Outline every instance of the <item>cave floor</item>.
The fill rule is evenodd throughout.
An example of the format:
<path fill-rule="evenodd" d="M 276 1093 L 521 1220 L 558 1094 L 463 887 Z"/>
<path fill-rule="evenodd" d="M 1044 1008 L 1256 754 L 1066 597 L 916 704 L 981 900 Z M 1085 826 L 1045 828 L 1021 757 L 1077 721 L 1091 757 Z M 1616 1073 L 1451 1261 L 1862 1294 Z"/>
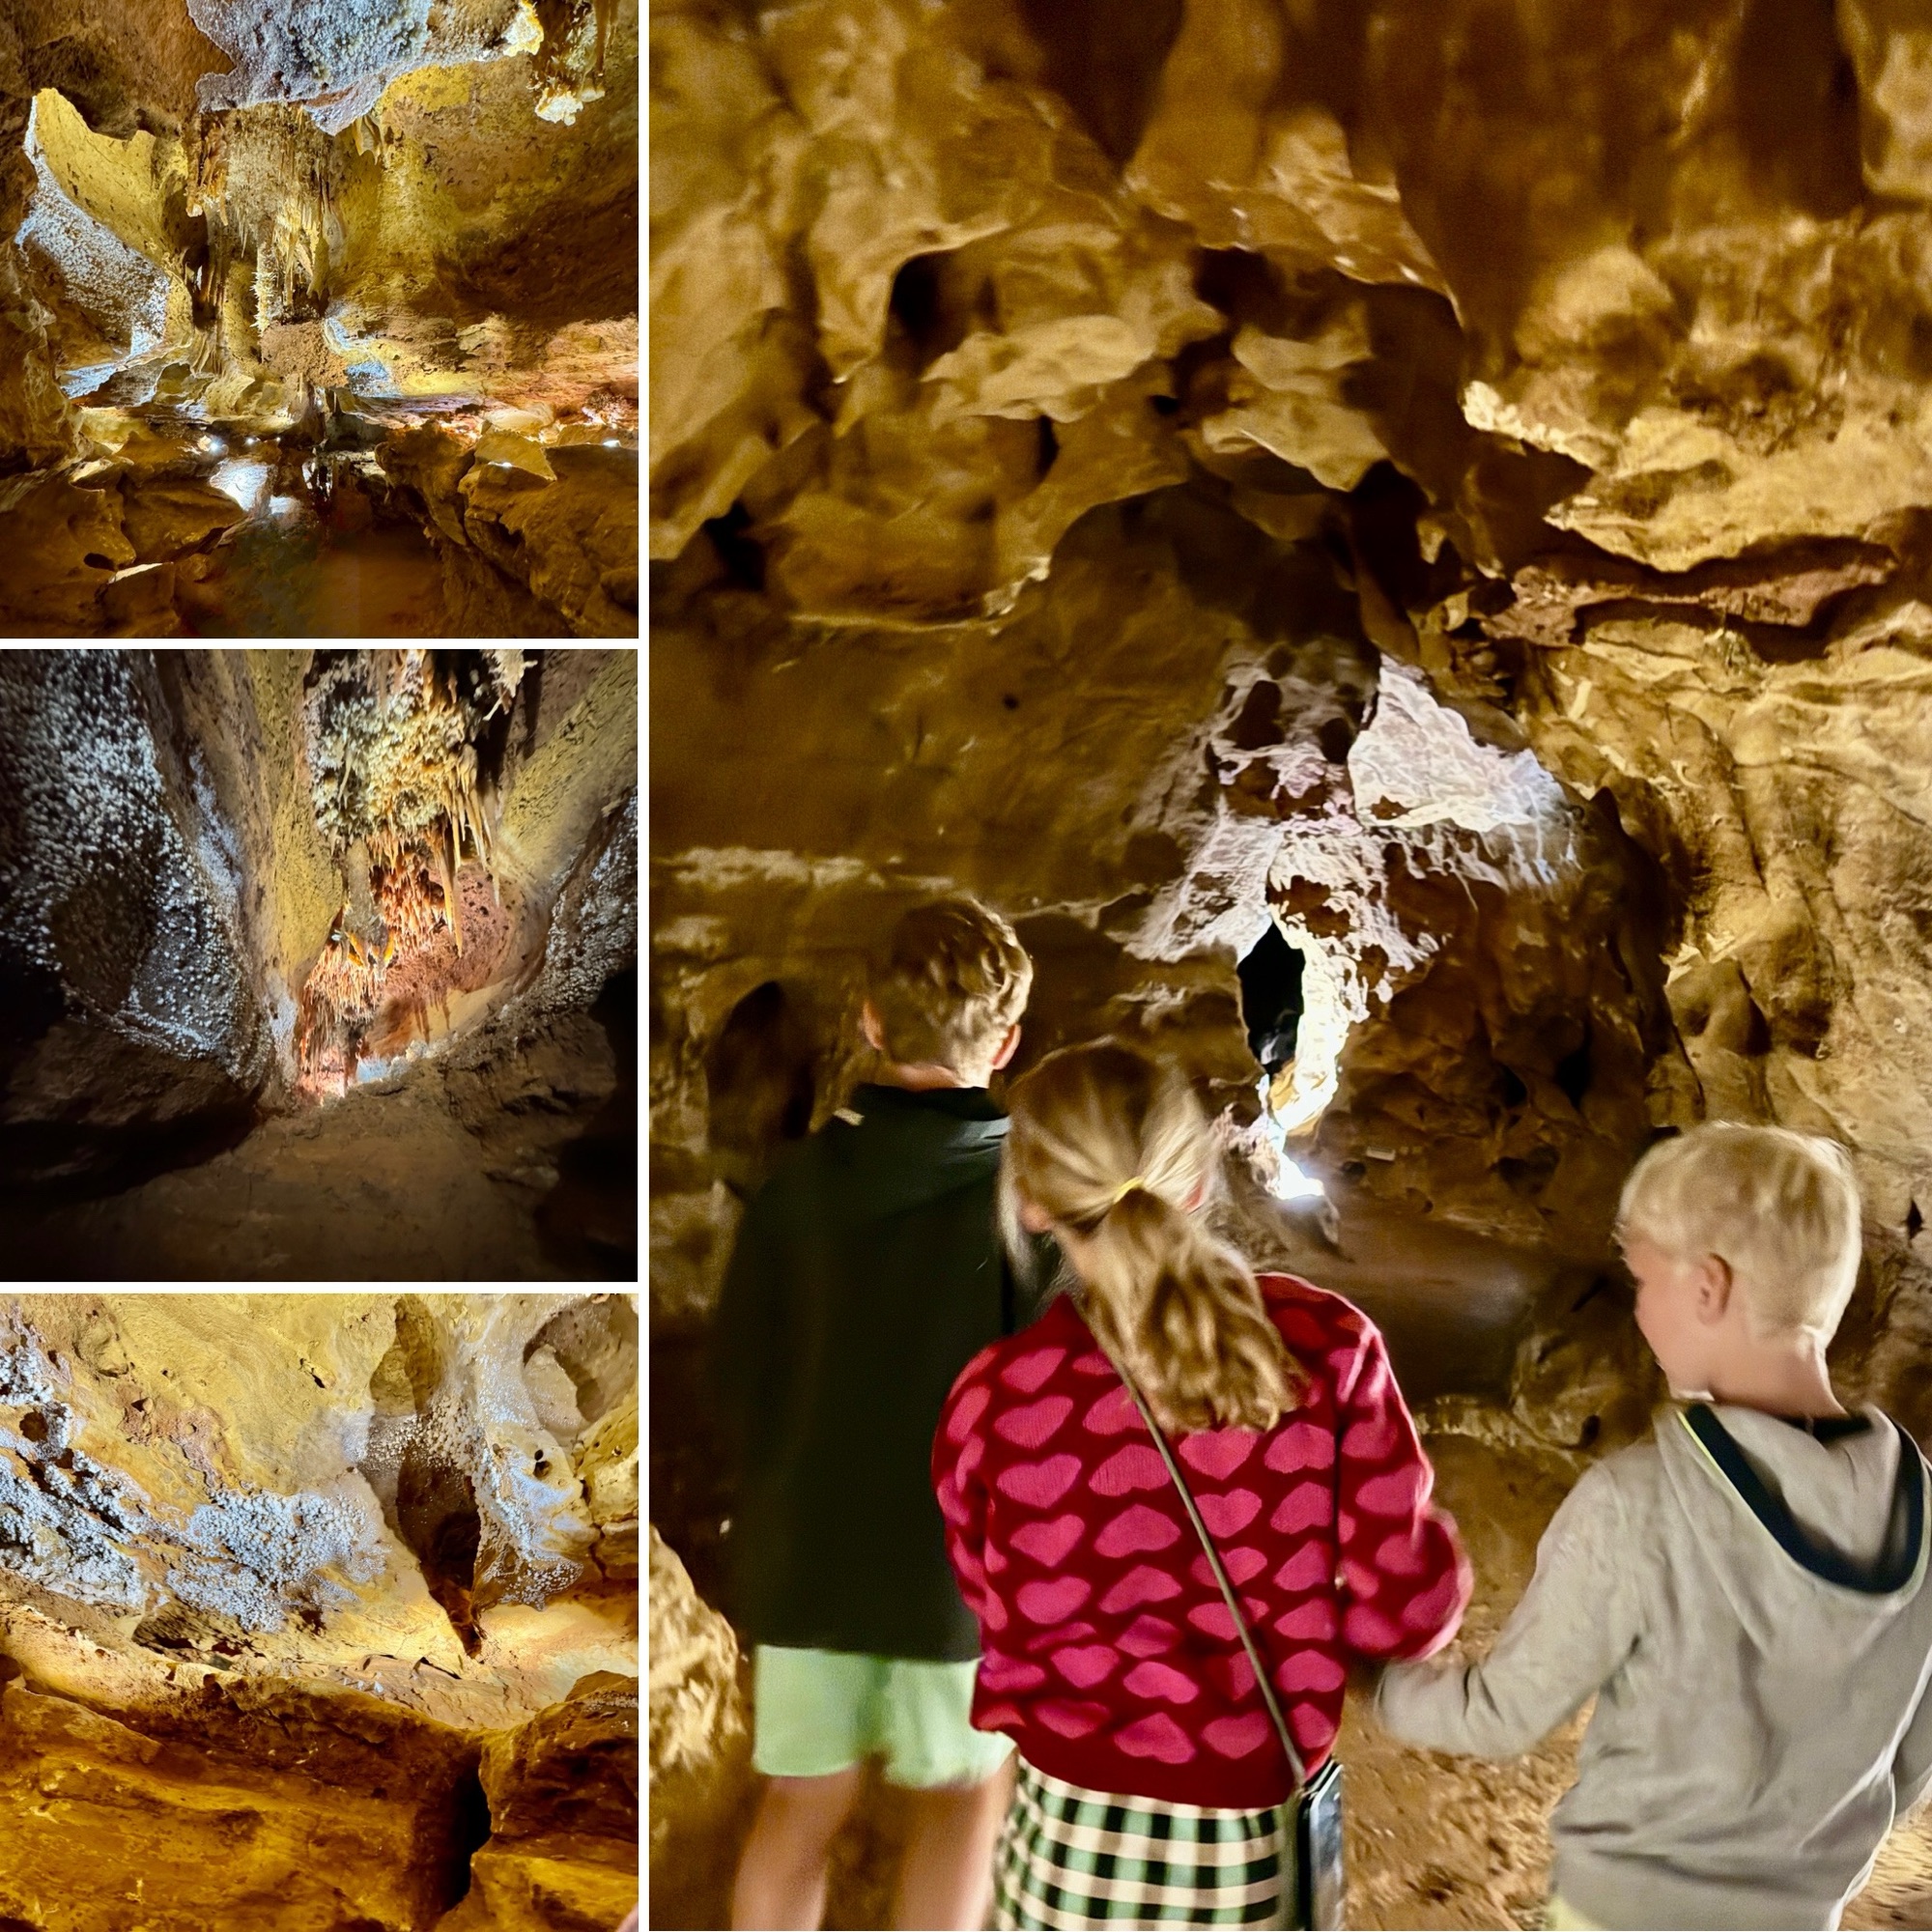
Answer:
<path fill-rule="evenodd" d="M 1382 1329 L 1400 1382 L 1412 1406 L 1444 1393 L 1503 1394 L 1522 1321 L 1564 1269 L 1548 1255 L 1510 1248 L 1491 1238 L 1391 1209 L 1368 1197 L 1336 1190 L 1338 1239 L 1331 1245 L 1303 1237 L 1276 1264 L 1351 1300 Z"/>
<path fill-rule="evenodd" d="M 618 1074 L 600 1026 L 572 1014 L 569 1027 L 538 1037 L 511 1065 L 454 1070 L 431 1060 L 354 1090 L 339 1099 L 267 1118 L 231 1150 L 99 1199 L 58 1202 L 0 1201 L 0 1274 L 15 1279 L 526 1280 L 636 1279 L 635 1091 Z"/>
<path fill-rule="evenodd" d="M 204 637 L 369 638 L 446 636 L 449 630 L 440 560 L 419 528 L 384 524 L 351 532 L 330 532 L 305 517 L 252 519 L 213 554 L 214 569 L 195 589 L 191 634 Z"/>

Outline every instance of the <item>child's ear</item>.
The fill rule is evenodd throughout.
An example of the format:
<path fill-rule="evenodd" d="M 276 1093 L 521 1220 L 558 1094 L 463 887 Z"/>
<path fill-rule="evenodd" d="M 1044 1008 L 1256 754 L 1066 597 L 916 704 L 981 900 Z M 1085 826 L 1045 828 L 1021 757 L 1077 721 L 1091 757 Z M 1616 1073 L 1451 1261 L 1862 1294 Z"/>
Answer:
<path fill-rule="evenodd" d="M 1709 1255 L 1697 1266 L 1695 1276 L 1698 1317 L 1704 1323 L 1715 1325 L 1723 1320 L 1730 1304 L 1734 1290 L 1734 1276 L 1729 1264 L 1720 1256 Z"/>
<path fill-rule="evenodd" d="M 861 1017 L 861 1030 L 868 1045 L 874 1050 L 881 1053 L 886 1052 L 882 1021 L 872 1001 L 868 996 L 863 1004 Z"/>
<path fill-rule="evenodd" d="M 991 1071 L 1000 1071 L 1009 1065 L 1017 1051 L 1021 1037 L 1021 1026 L 1019 1022 L 1013 1022 L 991 1060 Z M 1032 1232 L 1044 1232 L 1044 1230 L 1036 1230 Z"/>
<path fill-rule="evenodd" d="M 1018 1216 L 1022 1227 L 1029 1233 L 1035 1235 L 1044 1235 L 1051 1232 L 1054 1224 L 1052 1217 L 1046 1210 L 1025 1197 L 1021 1195 L 1018 1199 Z"/>

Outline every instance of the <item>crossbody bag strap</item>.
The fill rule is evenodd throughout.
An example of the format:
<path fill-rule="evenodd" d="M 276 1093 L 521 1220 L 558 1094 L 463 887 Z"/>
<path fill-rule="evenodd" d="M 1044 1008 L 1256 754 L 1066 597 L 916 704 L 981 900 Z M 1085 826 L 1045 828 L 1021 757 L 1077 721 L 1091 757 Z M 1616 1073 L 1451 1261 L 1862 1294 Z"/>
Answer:
<path fill-rule="evenodd" d="M 1295 1785 L 1290 1803 L 1308 1783 L 1306 1768 L 1290 1731 L 1234 1586 L 1172 1449 L 1142 1392 L 1122 1364 L 1106 1350 L 1151 1435 L 1194 1529 L 1230 1613 L 1275 1732 L 1285 1753 Z"/>

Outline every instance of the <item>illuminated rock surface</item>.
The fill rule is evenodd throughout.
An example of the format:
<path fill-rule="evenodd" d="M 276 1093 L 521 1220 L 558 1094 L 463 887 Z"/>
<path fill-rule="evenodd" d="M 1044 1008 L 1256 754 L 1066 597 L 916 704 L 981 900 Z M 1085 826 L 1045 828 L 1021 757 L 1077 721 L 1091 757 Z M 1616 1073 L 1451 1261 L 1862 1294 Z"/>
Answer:
<path fill-rule="evenodd" d="M 524 1932 L 616 1922 L 637 1895 L 637 1624 L 634 1583 L 597 1561 L 598 1530 L 579 1470 L 599 1429 L 636 1394 L 637 1330 L 629 1296 L 33 1295 L 0 1301 L 0 1913 L 47 1932 L 344 1927 Z"/>
<path fill-rule="evenodd" d="M 863 963 L 904 905 L 958 886 L 1012 915 L 1039 968 L 1021 1057 L 1108 1028 L 1171 1046 L 1228 1116 L 1235 1217 L 1253 1245 L 1361 1298 L 1429 1409 L 1448 1497 L 1490 1539 L 1478 1629 L 1494 1627 L 1561 1489 L 1643 1425 L 1651 1384 L 1607 1242 L 1617 1182 L 1652 1134 L 1710 1117 L 1777 1120 L 1840 1138 L 1865 1188 L 1868 1267 L 1838 1350 L 1842 1380 L 1932 1440 L 1932 1125 L 1928 639 L 1927 48 L 1918 15 L 1889 4 L 1293 7 L 1266 0 L 1135 8 L 814 0 L 779 9 L 660 4 L 652 28 L 653 1201 L 656 1520 L 677 1560 L 652 1572 L 676 1629 L 699 1630 L 732 1500 L 718 1475 L 695 1367 L 741 1202 L 781 1141 L 824 1121 L 867 1064 L 856 1022 Z M 1350 1732 L 1359 1923 L 1533 1923 L 1560 1750 L 1515 1772 L 1454 1772 Z M 709 1923 L 740 1818 L 736 1734 L 688 1726 L 668 1684 L 663 1721 L 717 1774 L 655 1853 L 682 1891 L 666 1923 Z M 1897 1838 L 1848 1923 L 1921 1922 L 1932 1903 L 1924 1827 Z M 876 1923 L 894 1826 L 882 1812 L 843 1846 L 832 1923 Z M 694 1710 L 726 1710 L 735 1666 L 721 1639 L 685 1644 Z M 461 532 L 453 464 L 423 437 L 419 492 Z M 1288 1159 L 1326 1185 L 1336 1220 L 1266 1196 Z M 1238 970 L 1273 925 L 1274 976 Z"/>
<path fill-rule="evenodd" d="M 636 657 L 626 651 L 454 654 L 41 652 L 0 658 L 0 1208 L 10 1273 L 71 1278 L 635 1278 Z"/>
<path fill-rule="evenodd" d="M 0 536 L 30 567 L 0 577 L 0 636 L 635 636 L 636 628 L 638 12 L 634 0 L 23 0 L 0 25 Z M 494 458 L 482 453 L 455 533 L 407 487 L 409 439 L 428 424 L 469 454 L 506 436 L 561 460 L 511 491 Z M 367 599 L 360 579 L 407 574 L 410 594 Z M 279 597 L 253 594 L 262 578 L 283 578 Z"/>

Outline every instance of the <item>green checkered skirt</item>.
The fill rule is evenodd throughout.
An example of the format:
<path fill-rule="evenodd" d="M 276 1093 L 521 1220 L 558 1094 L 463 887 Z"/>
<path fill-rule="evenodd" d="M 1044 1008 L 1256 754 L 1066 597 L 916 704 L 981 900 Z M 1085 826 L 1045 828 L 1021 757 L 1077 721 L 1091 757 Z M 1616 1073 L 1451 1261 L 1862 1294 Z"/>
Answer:
<path fill-rule="evenodd" d="M 1279 1805 L 1251 1810 L 1214 1809 L 1088 1790 L 1044 1774 L 1019 1758 L 1016 1788 L 995 1857 L 997 1928 L 1067 1928 L 1108 1925 L 1279 1925 L 1283 1889 L 1293 1858 L 1292 1816 Z"/>

